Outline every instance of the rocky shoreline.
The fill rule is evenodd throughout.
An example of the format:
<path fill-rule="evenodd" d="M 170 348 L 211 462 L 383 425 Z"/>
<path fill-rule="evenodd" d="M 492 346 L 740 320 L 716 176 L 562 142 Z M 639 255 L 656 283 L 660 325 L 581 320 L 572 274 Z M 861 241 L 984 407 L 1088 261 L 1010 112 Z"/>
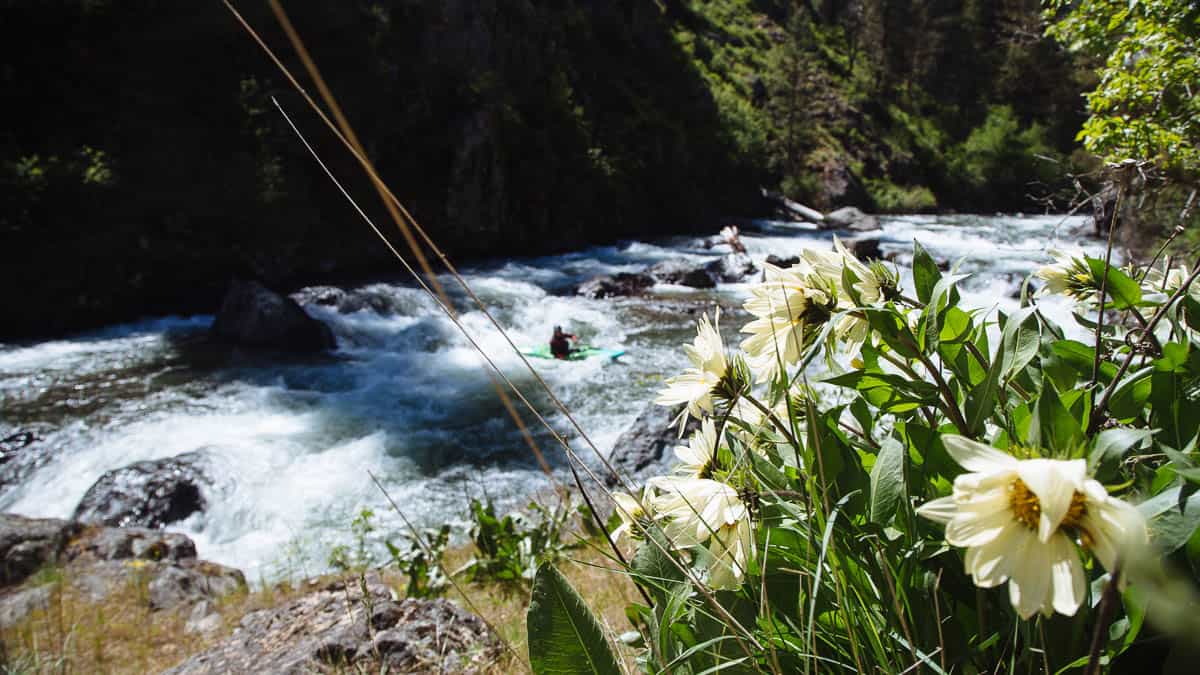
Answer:
<path fill-rule="evenodd" d="M 185 535 L 146 528 L 90 526 L 74 521 L 0 514 L 0 631 L 16 630 L 38 612 L 50 613 L 56 594 L 70 593 L 99 608 L 118 602 L 141 604 L 155 623 L 167 614 L 186 618 L 183 632 L 204 636 L 208 647 L 164 672 L 179 674 L 243 672 L 284 673 L 324 672 L 351 666 L 396 672 L 472 673 L 485 671 L 501 654 L 500 641 L 484 621 L 447 600 L 403 599 L 374 571 L 356 577 L 302 581 L 299 590 L 276 605 L 247 612 L 236 621 L 219 610 L 228 597 L 248 591 L 243 572 L 198 558 L 194 542 Z M 132 584 L 140 590 L 132 595 L 123 592 Z"/>

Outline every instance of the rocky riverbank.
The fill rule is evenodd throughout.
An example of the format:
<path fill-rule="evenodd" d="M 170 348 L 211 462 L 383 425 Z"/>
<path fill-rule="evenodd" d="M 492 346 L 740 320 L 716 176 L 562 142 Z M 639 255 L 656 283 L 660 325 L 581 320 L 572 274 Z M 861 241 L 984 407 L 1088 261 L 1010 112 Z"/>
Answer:
<path fill-rule="evenodd" d="M 357 577 L 316 579 L 251 593 L 242 572 L 198 558 L 194 543 L 185 535 L 143 528 L 97 527 L 60 519 L 33 519 L 13 514 L 0 514 L 0 630 L 4 641 L 3 666 L 19 668 L 54 654 L 66 672 L 91 672 L 88 662 L 114 672 L 166 672 L 180 674 L 244 672 L 279 673 L 322 672 L 345 667 L 364 667 L 374 671 L 459 673 L 489 672 L 501 655 L 501 643 L 485 622 L 448 600 L 401 599 L 386 576 L 372 571 Z"/>

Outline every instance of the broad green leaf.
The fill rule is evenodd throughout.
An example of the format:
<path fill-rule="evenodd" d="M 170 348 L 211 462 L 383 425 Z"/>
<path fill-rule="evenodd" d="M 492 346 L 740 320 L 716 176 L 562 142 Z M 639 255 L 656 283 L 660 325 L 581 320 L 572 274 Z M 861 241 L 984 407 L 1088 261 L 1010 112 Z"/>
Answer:
<path fill-rule="evenodd" d="M 1047 383 L 1038 399 L 1034 412 L 1037 422 L 1036 427 L 1039 433 L 1038 444 L 1051 450 L 1061 457 L 1072 456 L 1082 443 L 1085 434 L 1080 423 L 1063 404 L 1052 384 Z M 1032 438 L 1030 444 L 1035 444 Z"/>
<path fill-rule="evenodd" d="M 1071 340 L 1058 340 L 1051 344 L 1051 351 L 1056 356 L 1076 370 L 1081 376 L 1090 378 L 1093 366 L 1095 350 L 1077 341 Z M 1118 369 L 1110 362 L 1102 361 L 1099 374 L 1099 378 L 1102 383 L 1109 383 Z"/>
<path fill-rule="evenodd" d="M 671 546 L 659 528 L 648 528 L 645 534 L 647 539 L 638 546 L 632 561 L 632 570 L 638 581 L 654 595 L 656 602 L 661 603 L 671 588 L 684 579 L 683 574 L 676 563 L 670 559 L 665 551 Z"/>
<path fill-rule="evenodd" d="M 914 241 L 913 272 L 913 278 L 918 301 L 928 304 L 932 294 L 932 290 L 941 277 L 941 273 L 936 263 L 926 250 L 918 242 Z"/>
<path fill-rule="evenodd" d="M 1139 445 L 1152 437 L 1157 430 L 1149 429 L 1137 429 L 1118 428 L 1104 430 L 1098 435 L 1089 459 L 1089 465 L 1093 468 L 1107 461 L 1119 460 L 1127 452 L 1132 448 Z"/>
<path fill-rule="evenodd" d="M 1021 308 L 1009 317 L 1003 330 L 1001 343 L 1003 348 L 1000 376 L 1003 381 L 1007 381 L 1031 362 L 1038 352 L 1040 338 L 1040 329 L 1037 321 L 1029 322 L 1036 311 L 1036 307 Z"/>
<path fill-rule="evenodd" d="M 890 437 L 883 440 L 870 474 L 871 496 L 870 512 L 872 521 L 881 524 L 885 524 L 891 521 L 899 511 L 906 493 L 904 468 L 905 450 L 903 444 Z"/>
<path fill-rule="evenodd" d="M 543 562 L 539 567 L 535 576 L 530 603 L 527 613 L 528 647 L 531 670 L 536 674 L 585 673 L 616 675 L 621 673 L 615 657 L 600 625 L 581 597 L 552 565 Z"/>
<path fill-rule="evenodd" d="M 1166 552 L 1172 552 L 1186 543 L 1196 532 L 1200 524 L 1200 491 L 1193 486 L 1184 486 L 1169 489 L 1137 505 L 1138 509 L 1148 521 L 1153 542 Z"/>
<path fill-rule="evenodd" d="M 1111 307 L 1117 309 L 1129 309 L 1137 306 L 1142 301 L 1142 292 L 1139 284 L 1122 271 L 1110 265 L 1106 266 L 1103 260 L 1087 257 L 1086 261 L 1094 278 L 1099 281 L 1105 273 L 1106 267 L 1108 276 L 1105 288 L 1108 301 L 1105 307 Z"/>

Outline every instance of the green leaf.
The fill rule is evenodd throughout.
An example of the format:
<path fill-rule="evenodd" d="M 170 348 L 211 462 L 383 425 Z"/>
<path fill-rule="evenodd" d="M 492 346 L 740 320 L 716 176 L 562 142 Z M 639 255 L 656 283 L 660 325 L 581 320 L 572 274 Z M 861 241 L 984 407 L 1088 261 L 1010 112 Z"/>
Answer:
<path fill-rule="evenodd" d="M 895 517 L 903 502 L 903 497 L 906 493 L 904 472 L 905 448 L 900 442 L 890 437 L 883 440 L 870 474 L 871 498 L 870 513 L 872 521 L 881 524 L 885 524 Z"/>
<path fill-rule="evenodd" d="M 1106 266 L 1108 276 L 1105 288 L 1107 297 L 1111 302 L 1105 306 L 1117 309 L 1128 309 L 1136 306 L 1142 301 L 1142 292 L 1139 284 L 1126 274 L 1115 267 L 1105 264 L 1103 260 L 1087 257 L 1086 261 L 1094 278 L 1098 282 L 1104 277 Z"/>
<path fill-rule="evenodd" d="M 1040 340 L 1040 324 L 1035 320 L 1030 324 L 1037 307 L 1028 307 L 1020 309 L 1009 317 L 1002 334 L 1003 359 L 1000 359 L 1001 365 L 1000 378 L 1006 382 L 1031 362 L 1038 352 Z"/>
<path fill-rule="evenodd" d="M 563 673 L 587 673 L 620 675 L 621 670 L 598 621 L 578 594 L 552 565 L 544 563 L 538 568 L 534 581 L 530 603 L 527 613 L 528 646 L 531 669 L 537 675 Z"/>
<path fill-rule="evenodd" d="M 1149 429 L 1137 429 L 1117 428 L 1103 431 L 1098 435 L 1093 449 L 1090 456 L 1089 463 L 1093 469 L 1104 462 L 1118 460 L 1132 448 L 1151 438 L 1157 430 Z"/>
<path fill-rule="evenodd" d="M 1136 507 L 1148 521 L 1153 541 L 1164 552 L 1172 552 L 1184 545 L 1196 532 L 1200 525 L 1200 492 L 1192 485 L 1169 489 L 1141 503 Z"/>
<path fill-rule="evenodd" d="M 1039 444 L 1055 452 L 1061 457 L 1072 456 L 1077 448 L 1082 444 L 1084 432 L 1080 423 L 1063 404 L 1052 384 L 1047 383 L 1038 399 L 1034 414 L 1037 421 L 1036 429 L 1039 433 L 1039 441 L 1029 439 L 1031 444 Z"/>
<path fill-rule="evenodd" d="M 923 303 L 928 303 L 932 294 L 932 290 L 941 277 L 941 273 L 936 263 L 926 250 L 918 242 L 914 241 L 913 272 L 913 278 L 918 300 Z"/>

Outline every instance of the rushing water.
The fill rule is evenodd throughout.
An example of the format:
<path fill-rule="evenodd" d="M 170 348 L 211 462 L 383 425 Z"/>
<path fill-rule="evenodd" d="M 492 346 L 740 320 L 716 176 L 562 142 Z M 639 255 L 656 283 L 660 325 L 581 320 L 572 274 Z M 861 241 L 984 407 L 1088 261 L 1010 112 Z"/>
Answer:
<path fill-rule="evenodd" d="M 399 530 L 399 522 L 367 475 L 374 472 L 409 518 L 426 525 L 461 521 L 470 496 L 490 495 L 502 508 L 515 506 L 546 488 L 546 481 L 495 394 L 480 357 L 430 299 L 408 283 L 377 283 L 361 289 L 379 299 L 375 308 L 344 314 L 320 305 L 307 309 L 333 327 L 341 346 L 333 356 L 269 361 L 202 345 L 211 316 L 155 319 L 43 343 L 0 345 L 0 438 L 21 429 L 35 429 L 54 450 L 53 460 L 0 496 L 0 509 L 32 516 L 69 517 L 81 496 L 103 472 L 138 461 L 203 449 L 213 460 L 215 484 L 205 494 L 210 508 L 175 527 L 195 538 L 202 557 L 243 568 L 252 579 L 319 571 L 330 546 L 350 539 L 348 523 L 363 507 L 373 509 L 383 530 Z M 679 345 L 692 337 L 695 314 L 719 303 L 728 339 L 746 319 L 739 307 L 748 293 L 747 284 L 729 284 L 707 291 L 659 285 L 646 298 L 591 300 L 569 294 L 574 285 L 596 274 L 639 270 L 662 259 L 706 261 L 722 253 L 683 238 L 589 249 L 559 256 L 495 261 L 469 268 L 464 275 L 519 346 L 545 342 L 554 324 L 561 324 L 590 344 L 627 349 L 620 361 L 532 362 L 602 452 L 606 452 L 667 377 L 686 364 Z M 1052 247 L 1100 250 L 1080 218 L 943 216 L 887 218 L 881 233 L 884 254 L 893 254 L 910 288 L 911 241 L 917 238 L 938 260 L 961 261 L 961 270 L 975 275 L 964 283 L 964 303 L 981 308 L 1012 308 L 1014 291 Z M 586 447 L 552 406 L 504 340 L 461 294 L 454 299 L 475 339 L 582 453 Z M 831 234 L 763 223 L 762 232 L 743 235 L 752 258 L 793 255 L 806 247 L 828 248 Z M 528 413 L 523 415 L 559 472 L 566 471 L 561 452 Z M 1045 310 L 1069 326 L 1068 308 L 1050 300 Z"/>

